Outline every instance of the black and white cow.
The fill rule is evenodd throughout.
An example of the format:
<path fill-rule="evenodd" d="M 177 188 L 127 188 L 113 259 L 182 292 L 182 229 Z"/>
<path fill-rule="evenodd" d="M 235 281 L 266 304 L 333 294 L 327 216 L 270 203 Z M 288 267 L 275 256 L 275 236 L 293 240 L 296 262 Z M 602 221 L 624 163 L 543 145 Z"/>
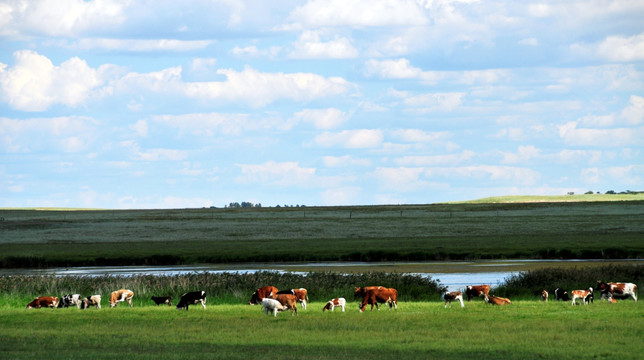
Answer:
<path fill-rule="evenodd" d="M 563 289 L 559 288 L 556 288 L 554 292 L 555 296 L 555 300 L 569 301 L 570 300 L 568 292 Z"/>
<path fill-rule="evenodd" d="M 81 295 L 79 294 L 69 294 L 62 296 L 59 303 L 58 304 L 58 308 L 65 308 L 73 306 L 75 306 L 80 309 L 81 303 Z"/>
<path fill-rule="evenodd" d="M 178 310 L 184 308 L 188 310 L 189 305 L 201 303 L 204 310 L 206 309 L 206 291 L 195 291 L 193 292 L 189 292 L 182 295 L 180 300 L 176 307 Z"/>
<path fill-rule="evenodd" d="M 92 295 L 83 299 L 81 302 L 80 308 L 83 309 L 90 308 L 88 307 L 94 306 L 98 309 L 102 308 L 101 307 L 101 295 Z"/>

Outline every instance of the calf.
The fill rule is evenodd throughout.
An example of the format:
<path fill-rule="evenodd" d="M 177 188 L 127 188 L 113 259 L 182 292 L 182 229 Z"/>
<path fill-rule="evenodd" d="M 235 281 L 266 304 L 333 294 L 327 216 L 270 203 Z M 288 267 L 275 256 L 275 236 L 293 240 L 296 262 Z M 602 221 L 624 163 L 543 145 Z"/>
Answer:
<path fill-rule="evenodd" d="M 35 308 L 41 309 L 39 308 L 44 307 L 56 308 L 58 304 L 59 300 L 59 298 L 58 297 L 48 296 L 41 296 L 34 299 L 34 300 L 27 304 L 26 309 Z"/>
<path fill-rule="evenodd" d="M 570 300 L 568 292 L 563 289 L 559 288 L 556 288 L 554 292 L 555 296 L 555 300 L 569 301 Z"/>
<path fill-rule="evenodd" d="M 172 305 L 170 296 L 161 296 L 163 297 L 152 296 L 151 299 L 158 307 L 161 304 L 166 304 L 169 306 L 171 306 Z"/>
<path fill-rule="evenodd" d="M 81 303 L 81 295 L 79 294 L 68 294 L 63 296 L 58 304 L 58 308 L 67 308 L 65 307 L 75 306 L 80 309 Z"/>
<path fill-rule="evenodd" d="M 342 312 L 345 312 L 346 300 L 343 298 L 335 298 L 327 302 L 327 303 L 322 310 L 323 312 L 327 310 L 334 311 L 334 308 L 338 306 L 342 308 Z"/>
<path fill-rule="evenodd" d="M 574 290 L 570 293 L 572 293 L 572 300 L 571 305 L 575 305 L 576 301 L 577 298 L 582 299 L 582 303 L 585 305 L 587 304 L 585 300 L 588 295 L 593 293 L 593 288 L 591 287 L 586 290 Z"/>
<path fill-rule="evenodd" d="M 262 305 L 264 313 L 269 316 L 271 312 L 272 312 L 275 317 L 277 316 L 277 312 L 280 311 L 284 311 L 288 309 L 288 307 L 281 304 L 278 300 L 269 298 L 264 298 L 262 301 Z"/>
<path fill-rule="evenodd" d="M 630 283 L 619 283 L 611 282 L 607 283 L 600 281 L 597 283 L 597 287 L 600 291 L 601 295 L 600 299 L 611 299 L 611 301 L 618 299 L 626 299 L 630 297 L 637 303 L 637 285 Z"/>
<path fill-rule="evenodd" d="M 544 289 L 543 291 L 542 289 L 541 296 L 541 300 L 545 302 L 547 302 L 548 298 L 548 291 Z"/>
<path fill-rule="evenodd" d="M 445 306 L 446 309 L 448 304 L 451 309 L 451 302 L 456 300 L 460 301 L 461 306 L 463 309 L 464 305 L 463 298 L 461 291 L 453 291 L 455 292 L 451 292 L 444 294 Z"/>
<path fill-rule="evenodd" d="M 468 285 L 466 289 L 467 300 L 470 301 L 474 297 L 486 296 L 489 294 L 490 286 L 488 285 Z"/>
<path fill-rule="evenodd" d="M 276 300 L 280 302 L 283 306 L 287 306 L 291 310 L 292 316 L 297 314 L 297 306 L 296 306 L 298 301 L 295 295 L 289 294 L 277 294 L 276 296 Z"/>
<path fill-rule="evenodd" d="M 485 295 L 484 300 L 488 303 L 494 305 L 502 305 L 511 304 L 511 301 L 507 298 L 498 297 L 493 295 Z"/>
<path fill-rule="evenodd" d="M 111 308 L 115 308 L 118 304 L 120 302 L 126 301 L 130 305 L 128 306 L 133 307 L 132 299 L 134 294 L 131 290 L 124 289 L 120 289 L 111 293 L 109 302 Z"/>
<path fill-rule="evenodd" d="M 179 302 L 176 307 L 177 310 L 184 308 L 187 312 L 189 305 L 201 303 L 204 310 L 206 309 L 206 291 L 195 291 L 193 292 L 189 292 L 182 295 Z"/>
<path fill-rule="evenodd" d="M 300 288 L 298 289 L 282 290 L 276 293 L 279 294 L 290 294 L 296 296 L 297 300 L 301 303 L 301 308 L 305 310 L 306 310 L 308 297 L 307 294 L 307 290 L 304 288 Z"/>
<path fill-rule="evenodd" d="M 90 308 L 88 307 L 94 306 L 98 309 L 102 308 L 101 307 L 101 295 L 92 295 L 82 299 L 80 308 L 83 309 Z"/>

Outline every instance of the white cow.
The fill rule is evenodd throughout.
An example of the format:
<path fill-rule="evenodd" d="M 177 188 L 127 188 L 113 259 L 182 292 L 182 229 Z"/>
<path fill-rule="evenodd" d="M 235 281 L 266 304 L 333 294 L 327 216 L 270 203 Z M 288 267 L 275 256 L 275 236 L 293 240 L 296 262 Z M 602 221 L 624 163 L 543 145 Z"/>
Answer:
<path fill-rule="evenodd" d="M 277 316 L 277 312 L 280 311 L 284 311 L 288 309 L 288 306 L 283 305 L 277 300 L 269 298 L 266 298 L 262 299 L 262 307 L 265 314 L 268 315 L 272 312 L 275 317 Z"/>

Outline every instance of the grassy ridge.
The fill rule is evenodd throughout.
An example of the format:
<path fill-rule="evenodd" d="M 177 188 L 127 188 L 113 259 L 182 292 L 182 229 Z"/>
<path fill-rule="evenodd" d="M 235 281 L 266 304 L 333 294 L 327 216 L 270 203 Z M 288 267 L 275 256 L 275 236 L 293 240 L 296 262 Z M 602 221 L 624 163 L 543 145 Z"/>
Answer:
<path fill-rule="evenodd" d="M 346 312 L 322 313 L 323 302 L 311 302 L 308 311 L 300 311 L 296 318 L 282 312 L 277 318 L 265 316 L 257 306 L 209 304 L 207 309 L 195 308 L 185 313 L 166 307 L 139 307 L 79 311 L 75 309 L 3 310 L 0 326 L 0 353 L 4 358 L 19 359 L 45 358 L 50 359 L 88 358 L 97 359 L 131 358 L 144 359 L 197 359 L 210 358 L 233 359 L 265 358 L 294 359 L 364 359 L 379 353 L 379 357 L 401 359 L 437 358 L 558 359 L 578 359 L 581 353 L 584 357 L 630 359 L 639 358 L 642 350 L 641 340 L 644 333 L 641 302 L 624 301 L 617 304 L 602 302 L 587 306 L 572 306 L 568 303 L 519 301 L 505 307 L 494 307 L 473 300 L 462 310 L 459 306 L 444 310 L 442 302 L 405 302 L 400 304 L 399 310 L 359 313 L 356 304 L 350 303 Z"/>
<path fill-rule="evenodd" d="M 641 240 L 644 233 L 644 201 L 614 202 L 477 204 L 447 204 L 406 206 L 223 209 L 86 211 L 48 211 L 10 210 L 0 211 L 0 267 L 38 267 L 61 266 L 214 263 L 308 261 L 402 261 L 513 258 L 636 258 L 644 256 L 644 244 Z"/>

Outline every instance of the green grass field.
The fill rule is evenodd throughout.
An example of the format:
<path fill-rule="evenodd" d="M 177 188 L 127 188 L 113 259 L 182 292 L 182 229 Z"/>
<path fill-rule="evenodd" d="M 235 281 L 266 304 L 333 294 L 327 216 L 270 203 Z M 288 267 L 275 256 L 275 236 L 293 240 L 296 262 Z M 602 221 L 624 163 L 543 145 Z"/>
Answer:
<path fill-rule="evenodd" d="M 263 314 L 259 306 L 237 305 L 209 303 L 205 311 L 196 306 L 186 312 L 167 307 L 124 307 L 83 310 L 71 309 L 3 309 L 0 325 L 0 357 L 7 359 L 70 359 L 74 358 L 93 359 L 135 358 L 140 359 L 201 359 L 206 358 L 239 359 L 273 358 L 282 359 L 363 359 L 367 358 L 416 359 L 424 358 L 567 359 L 592 358 L 637 359 L 642 357 L 644 330 L 644 313 L 640 302 L 624 301 L 614 304 L 599 302 L 585 306 L 573 306 L 560 302 L 516 301 L 506 307 L 494 307 L 478 300 L 467 303 L 463 310 L 457 304 L 445 310 L 442 302 L 400 302 L 398 311 L 378 311 L 359 313 L 356 303 L 350 302 L 346 312 L 322 312 L 323 302 L 311 302 L 307 311 L 300 310 L 298 317 L 282 312 L 275 318 Z"/>
<path fill-rule="evenodd" d="M 644 256 L 644 201 L 603 202 L 503 203 L 293 208 L 75 211 L 25 210 L 0 210 L 0 264 L 4 267 L 45 267 L 56 266 L 264 262 L 309 261 L 406 261 L 518 258 L 640 258 Z"/>

